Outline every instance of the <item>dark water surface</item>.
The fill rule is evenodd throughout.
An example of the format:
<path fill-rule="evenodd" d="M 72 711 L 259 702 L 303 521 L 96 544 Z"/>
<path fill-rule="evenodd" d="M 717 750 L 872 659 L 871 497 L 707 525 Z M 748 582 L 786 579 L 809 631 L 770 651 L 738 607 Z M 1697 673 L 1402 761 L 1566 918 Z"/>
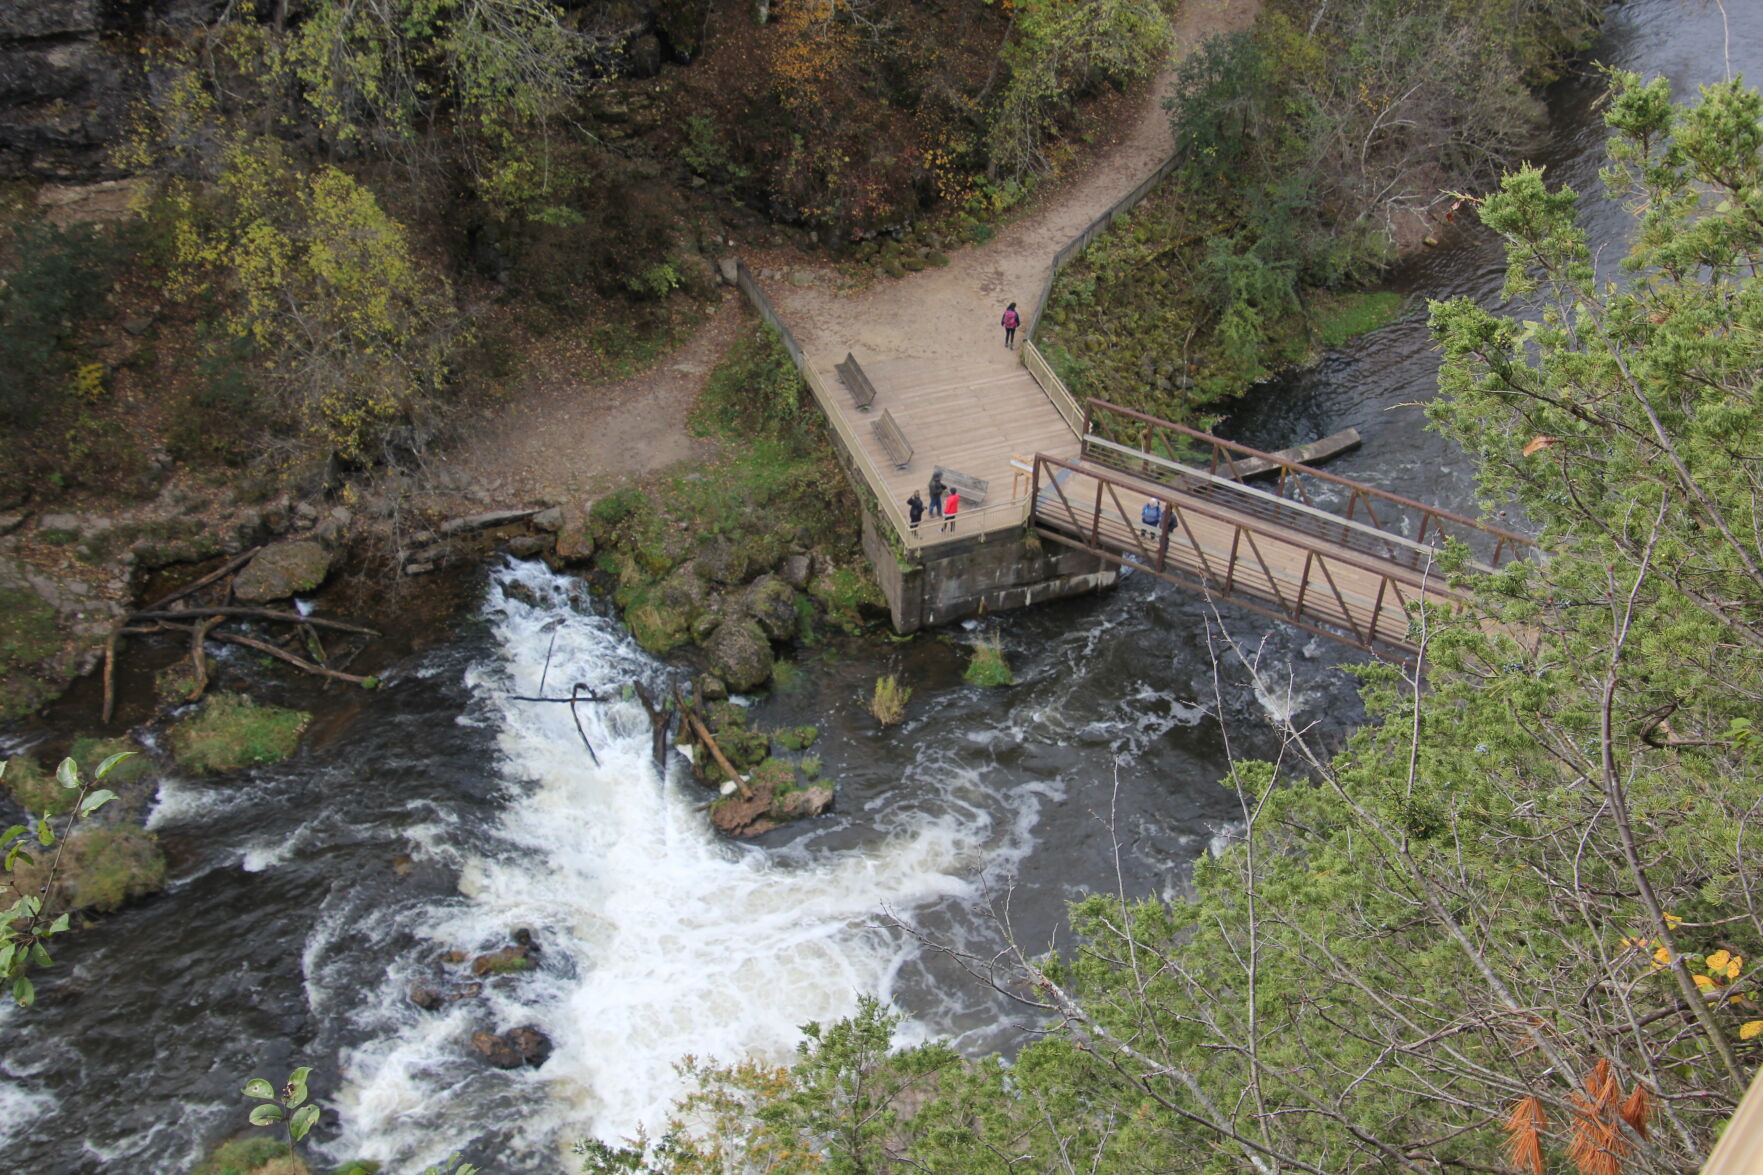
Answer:
<path fill-rule="evenodd" d="M 566 709 L 509 700 L 539 684 L 666 682 L 672 673 L 630 645 L 600 605 L 536 565 L 486 572 L 481 623 L 399 667 L 370 707 L 332 723 L 293 762 L 216 781 L 167 780 L 151 820 L 176 862 L 169 891 L 65 942 L 35 1011 L 0 1010 L 0 1151 L 17 1170 L 178 1172 L 244 1124 L 243 1079 L 310 1063 L 329 1113 L 317 1137 L 330 1159 L 370 1155 L 410 1171 L 460 1146 L 501 1173 L 573 1169 L 568 1140 L 655 1124 L 677 1085 L 678 1056 L 786 1056 L 800 1023 L 849 1013 L 859 992 L 880 992 L 913 1015 L 912 1032 L 953 1036 L 966 1048 L 1009 1047 L 1010 1014 L 886 923 L 892 912 L 945 942 L 992 950 L 999 933 L 982 908 L 1008 886 L 1018 935 L 1041 947 L 1060 929 L 1065 902 L 1095 888 L 1176 895 L 1189 863 L 1233 825 L 1234 798 L 1217 785 L 1228 755 L 1273 751 L 1269 716 L 1291 715 L 1327 748 L 1359 717 L 1343 648 L 1229 609 L 1221 617 L 1235 639 L 1260 651 L 1261 687 L 1227 659 L 1214 676 L 1214 619 L 1203 602 L 1138 575 L 1111 593 L 996 618 L 1019 686 L 989 693 L 962 684 L 963 632 L 902 643 L 890 659 L 810 653 L 798 683 L 757 707 L 763 725 L 818 724 L 825 774 L 840 784 L 836 815 L 744 846 L 707 835 L 700 790 L 674 772 L 664 782 L 649 764 L 646 722 L 634 701 L 595 707 L 586 720 L 602 765 L 586 760 Z M 1366 445 L 1331 468 L 1423 501 L 1463 508 L 1474 502 L 1466 459 L 1425 430 L 1416 402 L 1431 397 L 1438 360 L 1417 311 L 1249 399 L 1223 432 L 1269 449 L 1356 426 Z M 1725 72 L 1720 11 L 1702 0 L 1644 0 L 1615 9 L 1597 58 L 1673 79 L 1682 96 Z M 1468 231 L 1402 268 L 1398 285 L 1418 299 L 1464 294 L 1496 302 L 1504 263 L 1495 243 Z M 1595 195 L 1603 141 L 1595 80 L 1556 86 L 1554 133 L 1539 155 L 1552 177 Z M 441 954 L 495 949 L 523 925 L 543 944 L 542 965 L 429 1014 L 407 1002 L 409 987 L 465 982 Z M 499 1073 L 466 1056 L 471 1031 L 538 1023 L 557 1046 L 543 1069 Z M 864 708 L 875 675 L 898 670 L 915 688 L 907 724 L 881 735 Z M 1763 5 L 1730 3 L 1732 68 L 1763 74 Z M 1626 215 L 1596 197 L 1587 204 L 1593 240 L 1618 253 Z"/>

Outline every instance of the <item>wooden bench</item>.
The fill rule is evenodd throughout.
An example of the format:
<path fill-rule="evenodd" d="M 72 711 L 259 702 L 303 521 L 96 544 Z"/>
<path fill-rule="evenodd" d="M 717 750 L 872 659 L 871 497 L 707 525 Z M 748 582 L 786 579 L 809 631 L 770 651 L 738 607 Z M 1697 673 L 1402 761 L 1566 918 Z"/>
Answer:
<path fill-rule="evenodd" d="M 914 454 L 914 450 L 893 418 L 890 412 L 884 409 L 879 419 L 875 420 L 872 425 L 873 432 L 883 446 L 896 469 L 904 469 L 908 467 Z"/>
<path fill-rule="evenodd" d="M 855 405 L 860 410 L 867 411 L 876 396 L 875 388 L 854 357 L 848 350 L 845 360 L 834 367 L 841 381 L 848 390 Z"/>
<path fill-rule="evenodd" d="M 933 473 L 933 480 L 940 478 L 944 485 L 958 491 L 964 509 L 975 509 L 983 506 L 986 499 L 989 485 L 986 480 L 936 466 Z"/>

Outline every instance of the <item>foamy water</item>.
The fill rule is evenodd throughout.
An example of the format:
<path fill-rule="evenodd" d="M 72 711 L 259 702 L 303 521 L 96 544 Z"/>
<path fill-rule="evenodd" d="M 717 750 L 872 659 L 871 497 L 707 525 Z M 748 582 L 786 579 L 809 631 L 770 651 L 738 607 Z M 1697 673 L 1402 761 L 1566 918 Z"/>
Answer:
<path fill-rule="evenodd" d="M 408 1005 L 407 990 L 424 972 L 398 964 L 355 1017 L 382 1030 L 344 1055 L 346 1085 L 336 1103 L 347 1133 L 329 1149 L 335 1156 L 369 1154 L 412 1168 L 439 1159 L 469 1140 L 472 1119 L 518 1120 L 522 1145 L 541 1150 L 591 1134 L 612 1139 L 662 1125 L 682 1086 L 674 1065 L 684 1056 L 785 1060 L 799 1039 L 798 1024 L 847 1016 L 861 994 L 892 995 L 898 971 L 916 951 L 910 939 L 883 925 L 884 910 L 907 914 L 935 903 L 968 900 L 981 870 L 1006 868 L 1029 847 L 1041 790 L 1024 793 L 1001 828 L 981 801 L 977 773 L 941 761 L 930 766 L 932 801 L 901 806 L 863 848 L 820 852 L 810 840 L 778 854 L 716 838 L 701 807 L 711 794 L 682 778 L 683 758 L 664 780 L 651 760 L 648 718 L 620 690 L 635 678 L 660 686 L 667 672 L 636 649 L 613 621 L 573 610 L 566 581 L 533 564 L 500 573 L 486 608 L 501 654 L 468 674 L 478 707 L 461 719 L 496 728 L 509 798 L 497 825 L 478 838 L 444 826 L 424 830 L 421 851 L 458 867 L 460 900 L 427 909 L 420 932 L 435 949 L 488 950 L 505 943 L 513 927 L 530 927 L 543 950 L 543 967 L 430 1014 Z M 542 1027 L 556 1049 L 543 1068 L 497 1074 L 464 1057 L 464 1042 L 478 1026 L 505 1030 L 528 1022 Z M 566 695 L 576 681 L 614 700 L 578 707 L 599 764 L 584 751 L 567 705 L 516 701 L 510 695 L 536 694 L 543 675 L 548 696 Z M 339 910 L 308 944 L 308 976 L 323 975 L 325 943 L 359 919 L 409 916 Z M 361 995 L 314 990 L 319 1005 Z M 518 582 L 535 604 L 506 594 Z"/>

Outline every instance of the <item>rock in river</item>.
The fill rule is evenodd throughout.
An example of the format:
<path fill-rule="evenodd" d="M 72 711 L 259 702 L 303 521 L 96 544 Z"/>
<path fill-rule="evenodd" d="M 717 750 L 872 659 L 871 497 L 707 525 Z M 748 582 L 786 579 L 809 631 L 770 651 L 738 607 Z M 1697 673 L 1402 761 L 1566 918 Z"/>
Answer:
<path fill-rule="evenodd" d="M 318 542 L 298 540 L 271 544 L 258 553 L 236 577 L 235 594 L 242 602 L 259 603 L 286 598 L 318 587 L 328 575 L 332 555 Z"/>
<path fill-rule="evenodd" d="M 707 642 L 706 651 L 711 671 L 722 680 L 732 692 L 745 692 L 763 684 L 771 677 L 774 662 L 769 640 L 759 625 L 750 619 L 733 617 L 720 624 Z"/>

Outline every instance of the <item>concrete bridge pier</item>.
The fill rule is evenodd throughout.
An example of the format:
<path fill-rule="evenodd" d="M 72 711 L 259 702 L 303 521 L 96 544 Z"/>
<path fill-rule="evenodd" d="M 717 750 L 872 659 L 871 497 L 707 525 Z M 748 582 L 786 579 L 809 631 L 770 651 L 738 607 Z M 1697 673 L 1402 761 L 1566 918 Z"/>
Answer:
<path fill-rule="evenodd" d="M 894 629 L 903 634 L 982 615 L 1111 587 L 1118 581 L 1119 567 L 1096 555 L 1057 544 L 1045 544 L 1027 527 L 989 533 L 939 545 L 902 556 L 884 537 L 885 531 L 868 509 L 864 511 L 862 545 L 889 605 Z"/>

